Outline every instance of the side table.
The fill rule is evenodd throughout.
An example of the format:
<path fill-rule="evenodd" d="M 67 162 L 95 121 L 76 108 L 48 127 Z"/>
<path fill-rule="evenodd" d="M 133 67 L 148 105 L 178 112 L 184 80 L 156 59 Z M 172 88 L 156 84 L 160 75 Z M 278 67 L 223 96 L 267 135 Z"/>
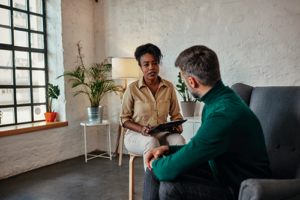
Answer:
<path fill-rule="evenodd" d="M 107 120 L 103 120 L 102 123 L 91 124 L 87 121 L 81 122 L 80 125 L 84 127 L 84 135 L 85 153 L 85 162 L 86 162 L 91 159 L 98 157 L 109 158 L 111 160 L 112 160 L 111 147 L 111 143 L 110 126 L 111 122 Z M 108 132 L 107 136 L 108 142 L 109 151 L 109 155 L 106 154 L 108 153 L 103 153 L 98 155 L 92 154 L 87 154 L 87 150 L 86 133 L 86 127 L 92 127 L 95 126 L 108 126 Z M 89 158 L 87 158 L 87 156 L 92 156 Z M 105 156 L 106 155 L 108 156 Z"/>
<path fill-rule="evenodd" d="M 181 134 L 185 139 L 187 144 L 191 139 L 191 138 L 195 136 L 198 130 L 201 125 L 201 116 L 196 116 L 194 117 L 186 117 L 183 119 L 187 119 L 187 123 L 186 121 L 183 125 L 183 133 Z"/>

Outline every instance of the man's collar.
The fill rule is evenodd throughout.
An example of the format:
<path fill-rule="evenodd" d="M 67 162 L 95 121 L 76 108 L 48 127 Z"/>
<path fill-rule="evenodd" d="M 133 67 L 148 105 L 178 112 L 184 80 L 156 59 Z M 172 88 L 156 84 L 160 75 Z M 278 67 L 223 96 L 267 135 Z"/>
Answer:
<path fill-rule="evenodd" d="M 206 104 L 208 104 L 213 103 L 217 96 L 218 96 L 220 92 L 224 90 L 225 86 L 222 81 L 223 80 L 219 80 L 204 96 L 200 98 L 200 101 L 202 101 Z"/>
<path fill-rule="evenodd" d="M 144 81 L 144 77 L 143 76 L 140 80 L 139 78 L 138 85 L 139 89 L 143 87 L 146 87 L 146 85 Z M 168 86 L 165 81 L 165 80 L 160 77 L 161 76 L 158 76 L 159 82 L 160 80 L 159 88 L 163 86 L 168 87 Z"/>

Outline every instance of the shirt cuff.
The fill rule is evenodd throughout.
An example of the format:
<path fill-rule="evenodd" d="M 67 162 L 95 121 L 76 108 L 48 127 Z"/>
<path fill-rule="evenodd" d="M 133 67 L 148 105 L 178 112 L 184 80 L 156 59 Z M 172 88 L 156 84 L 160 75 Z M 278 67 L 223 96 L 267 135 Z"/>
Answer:
<path fill-rule="evenodd" d="M 171 121 L 174 121 L 175 119 L 179 119 L 183 120 L 183 118 L 181 114 L 179 113 L 175 115 L 170 118 Z"/>
<path fill-rule="evenodd" d="M 168 154 L 169 152 L 169 154 L 173 154 L 177 151 L 180 150 L 183 145 L 171 145 L 173 146 L 168 146 L 169 150 Z"/>
<path fill-rule="evenodd" d="M 121 126 L 124 127 L 124 123 L 127 121 L 130 121 L 132 119 L 128 117 L 123 117 L 125 118 L 120 118 L 120 122 L 119 120 Z"/>

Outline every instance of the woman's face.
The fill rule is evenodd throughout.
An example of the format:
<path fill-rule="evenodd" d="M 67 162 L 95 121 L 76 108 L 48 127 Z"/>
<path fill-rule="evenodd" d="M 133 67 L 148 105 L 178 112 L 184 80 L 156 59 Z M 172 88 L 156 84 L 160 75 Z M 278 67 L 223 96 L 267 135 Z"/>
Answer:
<path fill-rule="evenodd" d="M 153 80 L 157 79 L 159 72 L 159 65 L 157 61 L 152 54 L 148 53 L 146 53 L 140 57 L 141 68 L 144 75 L 145 79 L 152 80 Z"/>

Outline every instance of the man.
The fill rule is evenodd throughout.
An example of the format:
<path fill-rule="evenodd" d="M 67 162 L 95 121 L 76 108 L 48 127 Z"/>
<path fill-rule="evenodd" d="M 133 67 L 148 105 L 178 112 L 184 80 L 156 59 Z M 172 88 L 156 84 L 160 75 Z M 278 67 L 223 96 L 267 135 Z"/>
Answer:
<path fill-rule="evenodd" d="M 146 155 L 145 162 L 148 168 L 145 175 L 143 199 L 237 199 L 238 193 L 241 182 L 248 178 L 271 178 L 271 172 L 262 129 L 259 121 L 256 116 L 236 93 L 222 83 L 217 55 L 210 49 L 204 46 L 193 46 L 183 51 L 176 60 L 175 66 L 179 68 L 182 77 L 192 95 L 205 103 L 202 114 L 202 124 L 197 133 L 188 144 L 180 146 L 162 146 L 149 151 Z"/>

